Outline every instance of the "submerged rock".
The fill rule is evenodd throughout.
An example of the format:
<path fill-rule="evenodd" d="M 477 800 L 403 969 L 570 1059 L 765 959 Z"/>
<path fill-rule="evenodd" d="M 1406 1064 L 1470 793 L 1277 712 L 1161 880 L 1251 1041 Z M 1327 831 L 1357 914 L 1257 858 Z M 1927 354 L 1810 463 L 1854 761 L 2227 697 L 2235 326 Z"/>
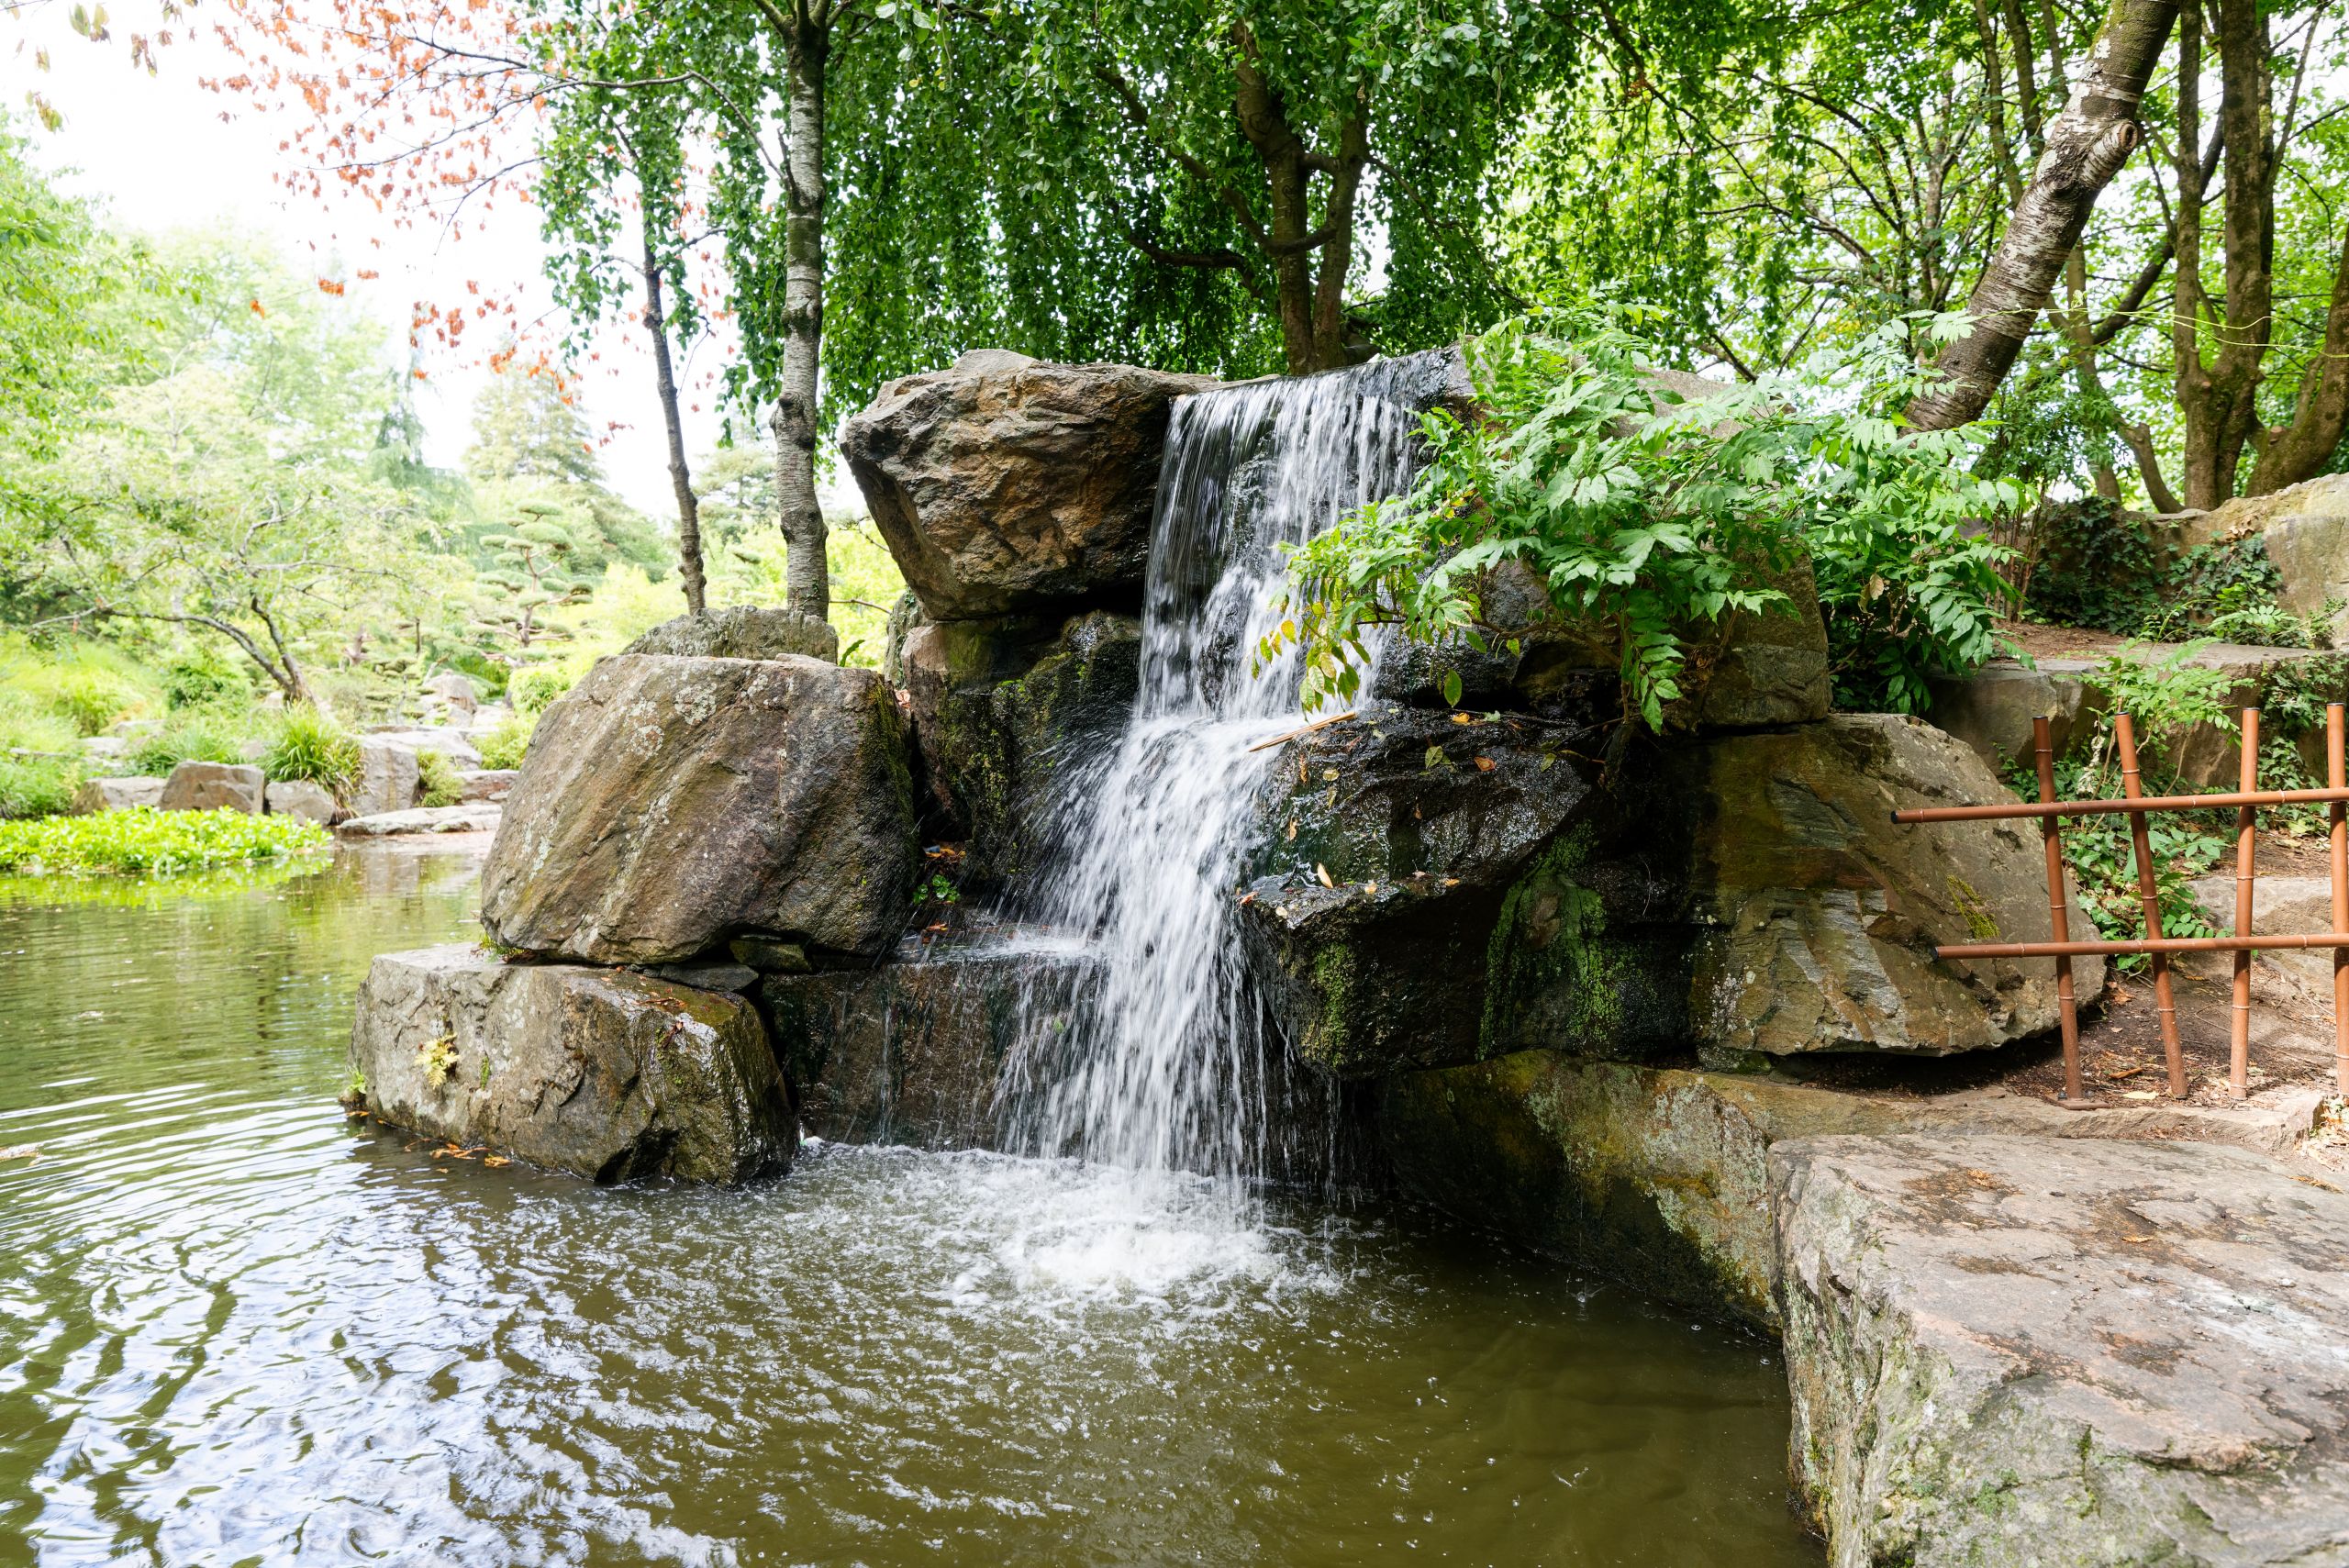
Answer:
<path fill-rule="evenodd" d="M 774 606 L 735 606 L 675 618 L 651 628 L 623 651 L 628 653 L 764 660 L 798 656 L 839 662 L 839 636 L 829 623 L 797 611 Z"/>
<path fill-rule="evenodd" d="M 143 806 L 158 807 L 161 802 L 166 781 L 161 778 L 131 776 L 84 779 L 77 788 L 71 806 L 72 814 L 82 815 Z"/>
<path fill-rule="evenodd" d="M 351 1048 L 355 1096 L 383 1122 L 607 1183 L 651 1175 L 732 1184 L 789 1166 L 797 1141 L 792 1109 L 759 1017 L 748 1002 L 620 970 L 507 962 L 477 947 L 458 944 L 377 957 L 360 993 Z"/>
<path fill-rule="evenodd" d="M 163 810 L 228 809 L 259 815 L 264 808 L 265 774 L 259 766 L 188 760 L 176 764 L 163 785 L 158 803 Z"/>
<path fill-rule="evenodd" d="M 1781 1142 L 1771 1154 L 1797 1483 L 1838 1564 L 2304 1564 L 2349 1561 L 2349 1195 L 2254 1153 L 2203 1145 L 2013 1138 L 1902 1136 Z"/>
<path fill-rule="evenodd" d="M 1214 384 L 1210 379 L 1114 364 L 1053 365 L 999 350 L 966 352 L 949 369 L 888 382 L 870 406 L 846 422 L 841 445 L 883 537 L 928 616 L 941 619 L 997 616 L 1108 598 L 1140 598 L 1161 457 L 1172 400 Z"/>
<path fill-rule="evenodd" d="M 634 654 L 606 659 L 541 717 L 484 872 L 483 924 L 498 941 L 518 949 L 593 962 L 660 963 L 691 959 L 743 932 L 773 935 L 839 955 L 878 956 L 896 941 L 909 912 L 917 851 L 903 724 L 892 695 L 876 673 L 800 658 L 758 661 Z"/>

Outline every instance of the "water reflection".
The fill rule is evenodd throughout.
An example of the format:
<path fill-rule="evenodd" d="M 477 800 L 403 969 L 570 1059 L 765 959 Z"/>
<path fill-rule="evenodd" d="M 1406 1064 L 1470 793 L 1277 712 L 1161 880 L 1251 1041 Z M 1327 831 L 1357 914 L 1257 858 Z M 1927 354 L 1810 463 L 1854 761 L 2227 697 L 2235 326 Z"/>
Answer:
<path fill-rule="evenodd" d="M 1463 1562 L 1680 1564 L 1736 1553 L 1749 1568 L 1818 1561 L 1784 1510 L 1784 1385 L 1762 1349 L 1448 1236 L 1413 1217 L 1275 1206 L 1269 1229 L 1236 1229 L 1212 1194 L 1058 1163 L 817 1147 L 789 1180 L 740 1192 L 617 1189 L 443 1159 L 395 1135 L 349 1129 L 334 1108 L 351 988 L 370 954 L 470 932 L 472 866 L 444 854 L 368 854 L 312 876 L 121 905 L 16 887 L 0 903 L 0 1145 L 40 1148 L 0 1168 L 0 1562 L 83 1562 L 875 1563 L 1340 1563 L 1418 1552 Z"/>

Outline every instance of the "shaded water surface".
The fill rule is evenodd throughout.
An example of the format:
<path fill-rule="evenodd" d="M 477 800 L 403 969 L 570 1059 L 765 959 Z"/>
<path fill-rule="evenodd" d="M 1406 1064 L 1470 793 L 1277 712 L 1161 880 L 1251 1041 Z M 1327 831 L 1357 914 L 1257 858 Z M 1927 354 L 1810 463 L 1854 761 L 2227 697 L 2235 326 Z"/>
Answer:
<path fill-rule="evenodd" d="M 617 1191 L 458 1160 L 345 1124 L 337 1108 L 351 991 L 370 954 L 470 933 L 474 875 L 462 858 L 378 853 L 313 876 L 248 885 L 0 885 L 0 1146 L 39 1145 L 39 1157 L 0 1160 L 0 1563 L 1348 1563 L 1415 1558 L 1475 1563 L 1816 1564 L 1783 1505 L 1786 1393 L 1768 1349 L 1455 1235 L 1416 1213 L 1275 1200 L 1264 1226 L 1235 1229 L 1210 1193 L 1042 1162 L 819 1147 L 786 1180 L 732 1194 L 653 1186 Z"/>

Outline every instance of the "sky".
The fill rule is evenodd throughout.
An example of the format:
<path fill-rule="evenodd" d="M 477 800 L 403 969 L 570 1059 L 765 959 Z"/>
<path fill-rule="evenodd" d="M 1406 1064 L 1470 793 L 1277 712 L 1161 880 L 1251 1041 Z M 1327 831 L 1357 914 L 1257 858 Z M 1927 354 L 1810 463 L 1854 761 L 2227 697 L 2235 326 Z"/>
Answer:
<path fill-rule="evenodd" d="M 289 132 L 242 99 L 205 90 L 197 79 L 220 72 L 228 57 L 204 29 L 200 6 L 173 45 L 158 50 L 158 75 L 130 62 L 128 36 L 165 27 L 157 0 L 117 0 L 106 8 L 114 41 L 94 44 L 72 30 L 70 0 L 34 0 L 11 9 L 0 4 L 0 105 L 66 191 L 100 201 L 117 225 L 152 232 L 217 224 L 267 237 L 299 268 L 316 257 L 320 273 L 348 277 L 348 300 L 382 322 L 394 348 L 404 341 L 413 301 L 464 297 L 468 279 L 507 290 L 524 318 L 551 311 L 535 209 L 510 202 L 477 216 L 487 227 L 455 235 L 399 229 L 284 190 L 282 177 L 299 164 L 277 144 Z M 648 341 L 633 320 L 605 326 L 582 373 L 579 395 L 594 427 L 614 423 L 600 454 L 614 489 L 651 517 L 668 519 L 674 510 Z M 420 402 L 429 462 L 453 466 L 466 446 L 471 402 L 487 379 L 486 354 L 499 345 L 485 332 L 454 351 L 427 343 Z M 718 366 L 718 349 L 705 340 L 678 372 L 699 412 L 686 411 L 688 454 L 707 451 L 718 440 L 719 422 L 705 381 Z M 64 117 L 59 130 L 45 131 L 25 106 L 36 92 Z M 827 509 L 862 510 L 852 488 L 826 495 Z M 350 275 L 362 267 L 381 272 L 373 281 Z"/>

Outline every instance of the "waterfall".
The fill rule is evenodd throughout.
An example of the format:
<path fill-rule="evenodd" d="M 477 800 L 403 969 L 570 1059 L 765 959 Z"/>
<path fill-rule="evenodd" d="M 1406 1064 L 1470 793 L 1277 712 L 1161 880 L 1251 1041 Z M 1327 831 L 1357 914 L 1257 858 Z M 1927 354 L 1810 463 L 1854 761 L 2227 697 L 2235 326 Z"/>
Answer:
<path fill-rule="evenodd" d="M 1420 462 L 1419 411 L 1448 388 L 1457 360 L 1431 353 L 1303 378 L 1260 381 L 1201 393 L 1175 402 L 1163 450 L 1147 576 L 1139 699 L 1124 734 L 1108 756 L 1067 768 L 1051 836 L 1063 853 L 1048 874 L 1041 913 L 1052 926 L 1089 936 L 1102 979 L 1074 1028 L 1025 1030 L 1001 1084 L 1015 1137 L 1033 1153 L 1069 1154 L 1131 1169 L 1230 1176 L 1264 1172 L 1276 1118 L 1281 1050 L 1246 982 L 1236 926 L 1238 884 L 1252 805 L 1282 753 L 1247 750 L 1297 721 L 1300 677 L 1294 651 L 1256 675 L 1251 666 L 1286 569 L 1281 544 L 1305 541 L 1363 501 L 1400 494 Z"/>

